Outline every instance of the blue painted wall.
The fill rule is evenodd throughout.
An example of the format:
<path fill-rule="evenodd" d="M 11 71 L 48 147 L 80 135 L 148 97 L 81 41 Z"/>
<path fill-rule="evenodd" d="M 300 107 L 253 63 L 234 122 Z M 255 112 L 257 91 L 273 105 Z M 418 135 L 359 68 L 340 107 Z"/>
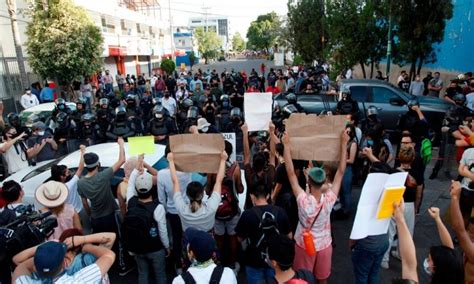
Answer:
<path fill-rule="evenodd" d="M 456 71 L 461 72 L 474 71 L 474 56 L 473 52 L 474 48 L 474 0 L 453 0 L 454 9 L 452 19 L 448 21 L 445 30 L 445 34 L 443 42 L 434 48 L 440 49 L 437 53 L 437 62 L 433 64 L 425 64 L 423 68 L 443 69 L 449 71 Z"/>

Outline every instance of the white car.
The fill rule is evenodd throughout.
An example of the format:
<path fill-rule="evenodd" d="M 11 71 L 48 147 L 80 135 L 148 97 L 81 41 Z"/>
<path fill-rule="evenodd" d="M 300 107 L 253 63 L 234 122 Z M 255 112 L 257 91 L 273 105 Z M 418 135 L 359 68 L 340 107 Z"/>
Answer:
<path fill-rule="evenodd" d="M 36 166 L 30 166 L 21 170 L 5 179 L 4 182 L 10 180 L 14 180 L 22 185 L 25 194 L 23 198 L 23 202 L 29 204 L 34 204 L 35 208 L 39 209 L 43 207 L 35 200 L 35 191 L 39 186 L 51 178 L 51 169 L 52 165 L 66 165 L 73 173 L 77 170 L 80 158 L 80 151 L 78 150 L 62 158 L 54 160 L 44 161 L 36 164 Z M 119 154 L 119 147 L 117 143 L 104 143 L 87 147 L 86 153 L 93 152 L 97 154 L 101 165 L 101 170 L 110 167 L 117 161 Z M 155 144 L 155 154 L 146 154 L 144 158 L 145 162 L 158 170 L 162 169 L 167 167 L 168 163 L 164 155 L 166 146 Z M 117 185 L 122 181 L 124 175 L 123 168 L 114 174 L 114 176 L 111 181 L 111 189 L 115 197 Z M 242 211 L 245 203 L 247 186 L 246 187 L 244 170 L 241 170 L 242 181 L 244 188 L 244 192 L 239 195 L 239 205 Z M 128 143 L 125 143 L 125 152 L 126 158 L 131 157 L 128 153 Z"/>
<path fill-rule="evenodd" d="M 47 120 L 49 118 L 50 118 L 56 106 L 57 105 L 53 102 L 48 102 L 50 103 L 43 103 L 24 110 L 19 115 L 20 119 L 23 124 L 27 123 L 29 117 L 33 115 L 36 115 L 43 118 Z M 66 102 L 67 107 L 72 111 L 76 111 L 76 104 L 72 102 Z"/>

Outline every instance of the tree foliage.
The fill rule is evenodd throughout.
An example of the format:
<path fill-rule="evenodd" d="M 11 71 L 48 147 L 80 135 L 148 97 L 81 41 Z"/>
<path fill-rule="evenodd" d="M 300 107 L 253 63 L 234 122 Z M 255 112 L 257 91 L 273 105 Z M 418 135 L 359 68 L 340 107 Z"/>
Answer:
<path fill-rule="evenodd" d="M 400 65 L 411 64 L 410 73 L 413 77 L 414 73 L 419 73 L 421 68 L 424 63 L 433 63 L 437 61 L 435 45 L 443 40 L 445 31 L 446 21 L 452 18 L 453 12 L 453 5 L 451 0 L 423 1 L 425 0 L 402 0 L 398 1 L 393 1 L 391 8 L 397 28 L 396 35 L 398 39 L 395 45 L 393 54 L 394 62 Z"/>
<path fill-rule="evenodd" d="M 248 42 L 247 46 L 252 49 L 259 50 L 264 50 L 269 53 L 270 48 L 274 46 L 277 35 L 277 30 L 280 25 L 280 21 L 278 15 L 274 12 L 258 16 L 256 20 L 251 22 L 249 29 L 248 27 L 247 36 Z"/>
<path fill-rule="evenodd" d="M 34 0 L 31 4 L 28 13 L 32 21 L 28 23 L 26 33 L 28 37 L 26 44 L 27 50 L 29 55 L 28 60 L 30 65 L 34 71 L 44 78 L 56 79 L 61 85 L 68 85 L 75 79 L 85 76 L 90 76 L 99 70 L 103 64 L 102 56 L 102 48 L 103 38 L 100 30 L 90 18 L 85 10 L 74 5 L 72 0 Z M 45 1 L 49 7 L 42 7 Z"/>
<path fill-rule="evenodd" d="M 175 72 L 176 66 L 176 65 L 174 61 L 170 59 L 164 59 L 161 61 L 160 68 L 163 70 L 169 75 L 173 73 L 174 70 Z"/>
<path fill-rule="evenodd" d="M 195 51 L 191 51 L 189 54 L 189 55 L 190 64 L 191 70 L 194 65 L 197 58 L 194 52 Z"/>
<path fill-rule="evenodd" d="M 288 27 L 291 38 L 290 42 L 292 43 L 294 52 L 300 54 L 305 63 L 311 63 L 315 60 L 323 57 L 324 39 L 324 10 L 323 1 L 319 0 L 289 0 L 288 5 Z"/>
<path fill-rule="evenodd" d="M 208 63 L 208 59 L 216 58 L 221 48 L 222 43 L 220 39 L 215 31 L 206 31 L 205 32 L 203 28 L 199 28 L 195 30 L 195 34 L 197 39 L 199 52 L 204 59 L 206 64 Z"/>
<path fill-rule="evenodd" d="M 232 47 L 234 51 L 236 51 L 240 52 L 244 50 L 246 46 L 244 39 L 242 37 L 239 32 L 237 32 L 233 35 L 232 40 Z"/>
<path fill-rule="evenodd" d="M 387 22 L 385 18 L 385 12 L 384 5 L 378 5 L 374 3 L 376 1 L 355 0 L 351 1 L 339 0 L 327 1 L 327 16 L 326 20 L 328 36 L 327 54 L 330 54 L 334 62 L 334 67 L 339 71 L 345 68 L 351 67 L 357 64 L 361 65 L 364 77 L 366 77 L 365 64 L 372 64 L 372 74 L 373 72 L 373 65 L 378 63 L 386 53 L 386 48 Z"/>

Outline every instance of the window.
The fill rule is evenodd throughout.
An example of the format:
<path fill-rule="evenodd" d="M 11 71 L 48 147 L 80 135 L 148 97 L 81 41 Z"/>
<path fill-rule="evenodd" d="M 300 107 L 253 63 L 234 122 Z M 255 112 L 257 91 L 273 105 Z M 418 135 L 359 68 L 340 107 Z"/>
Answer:
<path fill-rule="evenodd" d="M 109 19 L 109 20 L 104 16 L 102 16 L 101 19 L 102 31 L 108 33 L 115 33 L 115 25 L 112 23 L 113 21 Z"/>
<path fill-rule="evenodd" d="M 196 23 L 194 24 L 198 23 L 201 23 L 201 20 L 192 20 L 191 23 Z"/>
<path fill-rule="evenodd" d="M 351 86 L 350 89 L 352 98 L 358 102 L 366 102 L 367 100 L 367 88 L 364 86 Z"/>
<path fill-rule="evenodd" d="M 372 87 L 372 101 L 375 103 L 390 103 L 390 99 L 398 97 L 394 92 L 387 88 L 381 87 Z"/>
<path fill-rule="evenodd" d="M 22 182 L 24 182 L 38 175 L 44 173 L 42 172 L 50 171 L 52 165 L 56 165 L 62 158 L 58 158 L 58 159 L 52 161 L 42 166 L 37 168 L 26 175 L 21 181 Z"/>
<path fill-rule="evenodd" d="M 137 23 L 136 25 L 137 33 L 140 34 L 141 34 L 141 29 L 140 24 Z"/>

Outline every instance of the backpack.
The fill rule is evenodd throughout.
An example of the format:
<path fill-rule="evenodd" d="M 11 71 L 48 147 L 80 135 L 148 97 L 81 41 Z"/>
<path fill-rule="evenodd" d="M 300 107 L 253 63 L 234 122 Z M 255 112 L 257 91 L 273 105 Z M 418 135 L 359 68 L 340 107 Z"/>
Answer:
<path fill-rule="evenodd" d="M 426 138 L 422 140 L 420 151 L 421 156 L 423 160 L 425 166 L 429 164 L 432 158 L 432 144 L 430 139 Z"/>
<path fill-rule="evenodd" d="M 258 228 L 261 234 L 260 238 L 258 240 L 256 244 L 252 244 L 261 257 L 261 260 L 265 261 L 267 255 L 268 241 L 271 237 L 279 234 L 277 219 L 278 215 L 278 207 L 272 206 L 270 211 L 266 211 L 262 212 L 262 211 L 258 206 L 254 206 L 251 210 L 256 214 L 259 220 L 259 226 Z"/>
<path fill-rule="evenodd" d="M 209 281 L 209 284 L 219 284 L 221 280 L 223 272 L 224 272 L 224 267 L 221 265 L 217 265 L 213 270 L 211 277 Z M 183 280 L 185 284 L 196 284 L 196 282 L 195 280 L 189 271 L 186 271 L 182 276 Z"/>
<path fill-rule="evenodd" d="M 138 201 L 138 198 L 134 197 L 129 202 L 128 210 L 124 218 L 122 228 L 122 233 L 127 249 L 133 253 L 140 254 L 148 253 L 157 251 L 163 248 L 159 235 L 158 225 L 154 218 L 153 214 L 155 209 L 160 203 L 157 201 L 145 204 Z"/>
<path fill-rule="evenodd" d="M 221 202 L 216 212 L 216 219 L 223 221 L 228 221 L 239 213 L 239 202 L 235 186 L 235 183 L 233 179 L 233 174 L 238 164 L 234 162 L 226 171 L 226 175 L 222 183 L 221 190 Z"/>

